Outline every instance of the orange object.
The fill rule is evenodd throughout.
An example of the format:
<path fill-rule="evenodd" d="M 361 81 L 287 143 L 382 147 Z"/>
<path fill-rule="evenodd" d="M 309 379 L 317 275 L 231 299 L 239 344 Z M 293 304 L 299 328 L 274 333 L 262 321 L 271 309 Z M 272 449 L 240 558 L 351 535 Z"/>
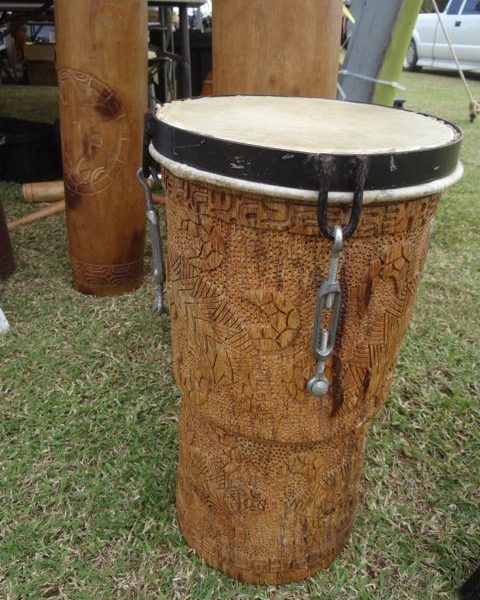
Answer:
<path fill-rule="evenodd" d="M 134 290 L 142 284 L 145 222 L 145 209 L 142 191 L 135 178 L 136 170 L 142 161 L 144 112 L 147 108 L 147 2 L 140 0 L 56 0 L 57 62 L 68 239 L 75 287 L 85 293 L 97 295 L 116 295 Z"/>
<path fill-rule="evenodd" d="M 203 83 L 201 92 L 201 96 L 209 96 L 213 95 L 213 80 L 212 71 L 210 71 L 207 75 Z"/>

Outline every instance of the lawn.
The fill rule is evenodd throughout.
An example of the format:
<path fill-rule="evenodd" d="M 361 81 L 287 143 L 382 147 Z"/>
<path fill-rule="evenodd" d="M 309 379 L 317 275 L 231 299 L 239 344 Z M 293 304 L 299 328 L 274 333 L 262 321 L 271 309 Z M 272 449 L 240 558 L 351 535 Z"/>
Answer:
<path fill-rule="evenodd" d="M 179 393 L 172 379 L 168 317 L 153 317 L 149 309 L 155 293 L 147 254 L 145 286 L 135 294 L 115 299 L 97 299 L 77 294 L 71 284 L 63 215 L 13 231 L 13 238 L 18 272 L 0 287 L 0 304 L 11 322 L 12 332 L 0 340 L 0 391 L 2 413 L 0 421 L 0 599 L 66 598 L 70 600 L 135 599 L 378 599 L 383 600 L 456 598 L 456 590 L 480 562 L 479 315 L 480 221 L 477 202 L 480 183 L 480 122 L 469 124 L 466 99 L 459 79 L 446 75 L 410 72 L 402 77 L 408 108 L 433 113 L 459 123 L 466 133 L 462 156 L 466 171 L 463 181 L 444 196 L 436 223 L 425 273 L 387 407 L 370 427 L 359 515 L 350 544 L 328 570 L 305 582 L 276 588 L 250 586 L 234 582 L 206 566 L 184 543 L 176 525 L 174 505 Z M 43 119 L 55 119 L 56 90 L 36 88 L 39 101 L 23 100 L 24 89 L 0 87 L 0 113 Z M 19 185 L 0 182 L 0 196 L 10 218 L 30 210 L 23 205 Z M 474 94 L 480 99 L 480 80 L 471 81 Z"/>

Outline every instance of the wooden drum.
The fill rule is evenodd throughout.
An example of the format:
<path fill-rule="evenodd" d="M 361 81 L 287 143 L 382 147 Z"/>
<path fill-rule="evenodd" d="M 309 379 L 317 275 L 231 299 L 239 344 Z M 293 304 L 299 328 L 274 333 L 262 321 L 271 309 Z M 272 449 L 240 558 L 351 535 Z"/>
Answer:
<path fill-rule="evenodd" d="M 2 203 L 0 201 L 0 278 L 6 278 L 13 273 L 15 269 L 15 265 L 8 229 L 7 227 L 6 218 Z"/>
<path fill-rule="evenodd" d="M 329 565 L 346 544 L 354 522 L 368 422 L 384 404 L 420 278 L 440 193 L 463 175 L 458 156 L 462 133 L 456 126 L 432 117 L 383 107 L 319 99 L 239 96 L 180 101 L 160 107 L 150 125 L 150 154 L 160 166 L 167 195 L 168 250 L 167 288 L 172 324 L 174 374 L 182 393 L 177 498 L 178 522 L 188 543 L 211 565 L 242 581 L 273 584 L 302 579 Z M 317 371 L 317 358 L 312 345 L 318 290 L 329 274 L 337 281 L 338 321 L 330 353 L 324 363 L 328 391 L 325 396 L 311 394 L 307 385 Z M 319 230 L 320 202 L 328 206 L 322 221 L 343 227 L 343 250 L 336 270 L 332 265 L 333 242 Z M 325 330 L 335 310 L 327 301 L 316 325 Z M 352 201 L 360 221 L 349 238 L 346 224 L 351 220 Z"/>
<path fill-rule="evenodd" d="M 135 172 L 142 155 L 143 114 L 147 107 L 147 3 L 143 0 L 55 0 L 57 42 L 56 46 L 67 228 L 74 285 L 81 292 L 98 296 L 111 296 L 133 291 L 143 283 L 145 208 L 141 191 L 135 179 Z"/>

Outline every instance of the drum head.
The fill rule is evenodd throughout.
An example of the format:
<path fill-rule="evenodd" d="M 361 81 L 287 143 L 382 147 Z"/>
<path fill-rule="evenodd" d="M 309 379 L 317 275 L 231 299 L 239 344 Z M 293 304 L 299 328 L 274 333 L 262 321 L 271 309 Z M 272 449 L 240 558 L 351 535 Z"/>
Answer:
<path fill-rule="evenodd" d="M 332 191 L 350 191 L 353 185 L 351 171 L 352 160 L 359 156 L 368 157 L 368 173 L 365 190 L 391 189 L 419 185 L 450 176 L 457 167 L 462 132 L 457 126 L 431 116 L 374 105 L 310 98 L 295 98 L 264 96 L 231 96 L 178 101 L 159 107 L 151 125 L 152 132 L 153 154 L 200 171 L 254 183 L 308 190 L 318 190 L 318 157 L 333 156 L 335 167 L 330 186 Z"/>

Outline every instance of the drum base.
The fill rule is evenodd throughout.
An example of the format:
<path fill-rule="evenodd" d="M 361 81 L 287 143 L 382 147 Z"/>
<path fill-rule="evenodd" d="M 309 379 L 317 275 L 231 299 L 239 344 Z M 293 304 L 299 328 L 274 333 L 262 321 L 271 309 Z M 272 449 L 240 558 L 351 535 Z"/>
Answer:
<path fill-rule="evenodd" d="M 143 256 L 130 263 L 122 264 L 103 265 L 87 263 L 72 257 L 71 260 L 74 287 L 80 292 L 87 295 L 92 295 L 100 297 L 105 296 L 115 296 L 133 292 L 139 288 L 143 282 Z"/>
<path fill-rule="evenodd" d="M 253 564 L 248 569 L 243 566 L 239 566 L 230 562 L 220 554 L 204 546 L 198 539 L 194 531 L 195 525 L 189 516 L 189 512 L 181 507 L 185 504 L 179 499 L 179 495 L 177 491 L 177 518 L 181 532 L 187 544 L 210 566 L 221 571 L 226 575 L 234 579 L 247 583 L 258 585 L 279 585 L 306 579 L 313 576 L 330 565 L 344 549 L 349 539 L 354 522 L 353 518 L 350 527 L 335 538 L 335 545 L 321 556 L 313 566 L 307 566 L 296 569 L 289 569 L 287 565 L 278 571 L 270 571 L 256 570 Z"/>
<path fill-rule="evenodd" d="M 98 287 L 100 286 L 92 286 L 87 283 L 80 281 L 73 281 L 76 290 L 83 294 L 99 297 L 111 297 L 118 296 L 134 292 L 142 286 L 143 282 L 143 277 L 140 279 L 121 286 L 113 286 L 109 285 Z"/>
<path fill-rule="evenodd" d="M 249 583 L 274 585 L 304 579 L 327 567 L 342 550 L 347 542 L 355 520 L 360 476 L 362 472 L 367 425 L 340 437 L 308 444 L 287 444 L 248 438 L 231 434 L 204 418 L 184 401 L 180 416 L 180 457 L 177 478 L 177 512 L 180 528 L 187 542 L 207 563 L 234 578 Z"/>

